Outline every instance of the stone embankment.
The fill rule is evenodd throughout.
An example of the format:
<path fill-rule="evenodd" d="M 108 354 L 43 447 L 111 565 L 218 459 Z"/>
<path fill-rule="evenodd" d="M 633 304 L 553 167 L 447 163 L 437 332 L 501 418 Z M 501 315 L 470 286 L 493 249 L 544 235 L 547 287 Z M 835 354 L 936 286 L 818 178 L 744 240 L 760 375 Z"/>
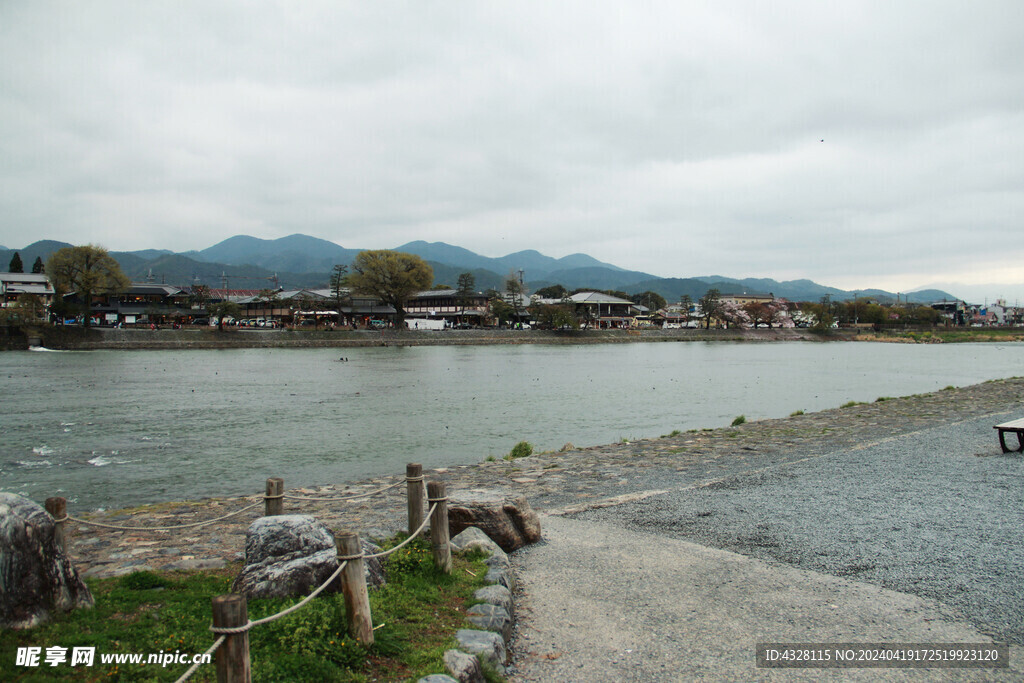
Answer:
<path fill-rule="evenodd" d="M 214 328 L 161 329 L 63 328 L 43 328 L 33 335 L 47 348 L 84 350 L 107 349 L 209 349 L 232 348 L 342 348 L 398 346 L 520 344 L 560 344 L 708 341 L 815 341 L 848 340 L 856 337 L 856 331 L 841 330 L 822 335 L 802 329 L 713 330 L 694 329 L 592 330 L 558 332 L 537 330 L 494 330 L 490 329 L 433 331 L 353 330 L 226 329 L 219 332 Z"/>
<path fill-rule="evenodd" d="M 1024 403 L 1024 378 L 1016 378 L 772 420 L 751 422 L 735 427 L 680 433 L 658 438 L 579 449 L 568 446 L 559 452 L 545 453 L 510 461 L 500 460 L 425 472 L 426 478 L 445 480 L 449 491 L 501 487 L 527 497 L 534 509 L 554 515 L 636 501 L 673 487 L 712 485 L 732 475 L 810 459 L 845 448 L 854 449 L 891 437 L 984 415 L 1021 411 Z M 241 515 L 200 528 L 171 531 L 120 531 L 74 524 L 69 530 L 69 551 L 78 567 L 88 576 L 114 576 L 142 569 L 169 570 L 220 567 L 243 559 L 246 529 L 262 512 L 263 503 Z M 375 496 L 350 502 L 285 501 L 285 513 L 312 514 L 334 530 L 355 530 L 364 538 L 383 537 L 406 527 L 405 483 Z M 133 509 L 86 514 L 81 517 L 108 524 L 153 527 L 186 524 L 219 517 L 261 500 L 256 496 L 149 505 Z M 287 494 L 306 497 L 341 497 L 370 492 L 402 481 L 397 476 L 357 482 L 329 483 L 319 487 L 286 490 Z M 993 432 L 993 449 L 999 449 Z"/>

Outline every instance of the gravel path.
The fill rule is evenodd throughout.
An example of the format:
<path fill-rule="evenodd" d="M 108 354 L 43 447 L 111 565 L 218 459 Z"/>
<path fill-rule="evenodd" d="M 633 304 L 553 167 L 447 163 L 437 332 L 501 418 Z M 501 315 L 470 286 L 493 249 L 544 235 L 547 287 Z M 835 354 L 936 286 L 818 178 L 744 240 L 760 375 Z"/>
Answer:
<path fill-rule="evenodd" d="M 1022 680 L 1024 633 L 1024 458 L 999 452 L 992 426 L 1012 414 L 994 414 L 891 437 L 770 462 L 703 482 L 685 477 L 659 482 L 669 492 L 630 503 L 545 519 L 546 543 L 515 555 L 524 587 L 516 680 L 777 680 L 820 680 L 838 672 L 842 680 Z M 1010 671 L 984 670 L 802 670 L 781 672 L 754 669 L 754 644 L 759 641 L 899 642 L 984 641 L 989 637 L 1014 643 Z"/>

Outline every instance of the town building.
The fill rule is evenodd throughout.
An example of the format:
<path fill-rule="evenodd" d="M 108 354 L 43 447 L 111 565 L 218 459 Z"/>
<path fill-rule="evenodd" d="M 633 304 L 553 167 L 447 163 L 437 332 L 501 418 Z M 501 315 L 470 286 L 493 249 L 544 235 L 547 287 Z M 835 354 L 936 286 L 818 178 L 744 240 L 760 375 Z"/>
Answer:
<path fill-rule="evenodd" d="M 23 297 L 37 297 L 44 309 L 48 309 L 52 303 L 55 295 L 54 288 L 45 274 L 19 273 L 2 272 L 0 276 L 0 306 L 5 308 L 17 305 Z"/>

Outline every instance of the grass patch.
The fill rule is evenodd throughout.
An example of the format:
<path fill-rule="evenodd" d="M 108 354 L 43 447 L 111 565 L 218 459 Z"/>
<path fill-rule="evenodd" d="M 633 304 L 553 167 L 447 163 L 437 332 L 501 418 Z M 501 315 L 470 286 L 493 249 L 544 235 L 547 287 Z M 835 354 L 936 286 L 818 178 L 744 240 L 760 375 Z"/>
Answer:
<path fill-rule="evenodd" d="M 533 454 L 533 445 L 526 441 L 521 441 L 516 444 L 505 458 L 506 460 L 510 460 L 518 458 L 527 457 Z"/>
<path fill-rule="evenodd" d="M 854 401 L 850 401 L 840 406 L 840 408 L 848 408 L 860 405 L 865 405 L 865 403 L 863 402 Z"/>
<path fill-rule="evenodd" d="M 878 397 L 875 402 L 878 403 L 887 401 L 896 400 L 892 397 L 882 396 L 883 397 Z"/>
<path fill-rule="evenodd" d="M 805 411 L 801 409 L 802 410 L 797 410 L 791 413 L 789 417 L 794 417 L 804 415 Z"/>
<path fill-rule="evenodd" d="M 682 431 L 678 429 L 674 430 L 668 434 L 660 436 L 662 437 L 660 438 L 669 438 L 681 435 Z"/>
<path fill-rule="evenodd" d="M 740 415 L 733 419 L 731 425 L 733 427 L 741 425 L 745 423 L 746 419 L 744 415 Z"/>
<path fill-rule="evenodd" d="M 249 633 L 253 678 L 257 681 L 388 681 L 412 679 L 444 671 L 443 652 L 455 645 L 454 631 L 466 627 L 465 612 L 474 591 L 484 585 L 487 569 L 482 552 L 453 557 L 453 571 L 449 576 L 434 569 L 428 540 L 418 539 L 388 559 L 388 586 L 369 591 L 374 624 L 379 626 L 372 646 L 366 647 L 346 635 L 345 612 L 342 595 L 322 595 L 298 611 L 279 620 L 255 628 Z M 0 659 L 5 681 L 73 680 L 78 681 L 175 681 L 188 665 L 158 665 L 101 664 L 100 654 L 203 653 L 215 640 L 208 630 L 211 618 L 211 598 L 227 592 L 239 566 L 221 570 L 183 573 L 140 572 L 115 579 L 86 579 L 96 601 L 95 608 L 75 611 L 28 631 L 0 631 Z M 69 660 L 73 647 L 96 647 L 94 666 L 73 668 L 66 662 L 54 667 L 43 664 L 47 647 L 67 647 Z M 265 617 L 297 602 L 301 598 L 252 600 L 247 604 L 250 620 Z M 15 667 L 17 647 L 42 647 L 39 667 Z M 202 665 L 190 681 L 215 681 L 213 664 Z"/>

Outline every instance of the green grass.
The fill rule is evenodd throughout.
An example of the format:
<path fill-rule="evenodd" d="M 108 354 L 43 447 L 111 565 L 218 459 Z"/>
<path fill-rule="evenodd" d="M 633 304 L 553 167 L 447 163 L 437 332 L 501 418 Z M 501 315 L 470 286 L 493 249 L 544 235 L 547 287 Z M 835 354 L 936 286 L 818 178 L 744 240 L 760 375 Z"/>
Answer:
<path fill-rule="evenodd" d="M 800 409 L 795 411 L 790 414 L 790 417 L 794 417 L 803 415 L 805 414 L 804 410 Z"/>
<path fill-rule="evenodd" d="M 864 402 L 852 401 L 852 400 L 840 406 L 842 408 L 847 408 L 865 404 Z"/>
<path fill-rule="evenodd" d="M 298 611 L 276 621 L 256 627 L 249 633 L 253 681 L 388 681 L 413 679 L 444 671 L 443 652 L 455 646 L 454 631 L 466 627 L 465 608 L 473 603 L 472 593 L 485 584 L 486 567 L 480 552 L 454 557 L 452 574 L 439 573 L 433 566 L 428 540 L 418 539 L 388 559 L 388 585 L 369 592 L 376 642 L 367 648 L 346 634 L 344 602 L 340 594 L 322 595 Z M 6 681 L 174 681 L 187 669 L 187 665 L 103 665 L 99 654 L 177 652 L 189 655 L 203 653 L 215 640 L 209 631 L 212 597 L 228 592 L 238 565 L 224 570 L 182 573 L 141 572 L 116 579 L 87 580 L 96 602 L 95 608 L 75 611 L 28 631 L 0 631 L 0 678 Z M 75 647 L 96 647 L 94 666 L 73 668 L 67 663 L 56 666 L 15 667 L 17 647 L 42 646 L 44 659 L 47 646 Z M 301 598 L 252 600 L 248 604 L 249 619 L 256 620 L 296 603 Z M 214 664 L 202 665 L 190 681 L 215 681 Z"/>
<path fill-rule="evenodd" d="M 506 460 L 510 460 L 518 458 L 527 457 L 533 454 L 533 445 L 526 441 L 521 441 L 516 444 L 505 458 Z"/>
<path fill-rule="evenodd" d="M 743 424 L 747 421 L 744 415 L 739 415 L 732 421 L 731 426 L 738 426 Z"/>

